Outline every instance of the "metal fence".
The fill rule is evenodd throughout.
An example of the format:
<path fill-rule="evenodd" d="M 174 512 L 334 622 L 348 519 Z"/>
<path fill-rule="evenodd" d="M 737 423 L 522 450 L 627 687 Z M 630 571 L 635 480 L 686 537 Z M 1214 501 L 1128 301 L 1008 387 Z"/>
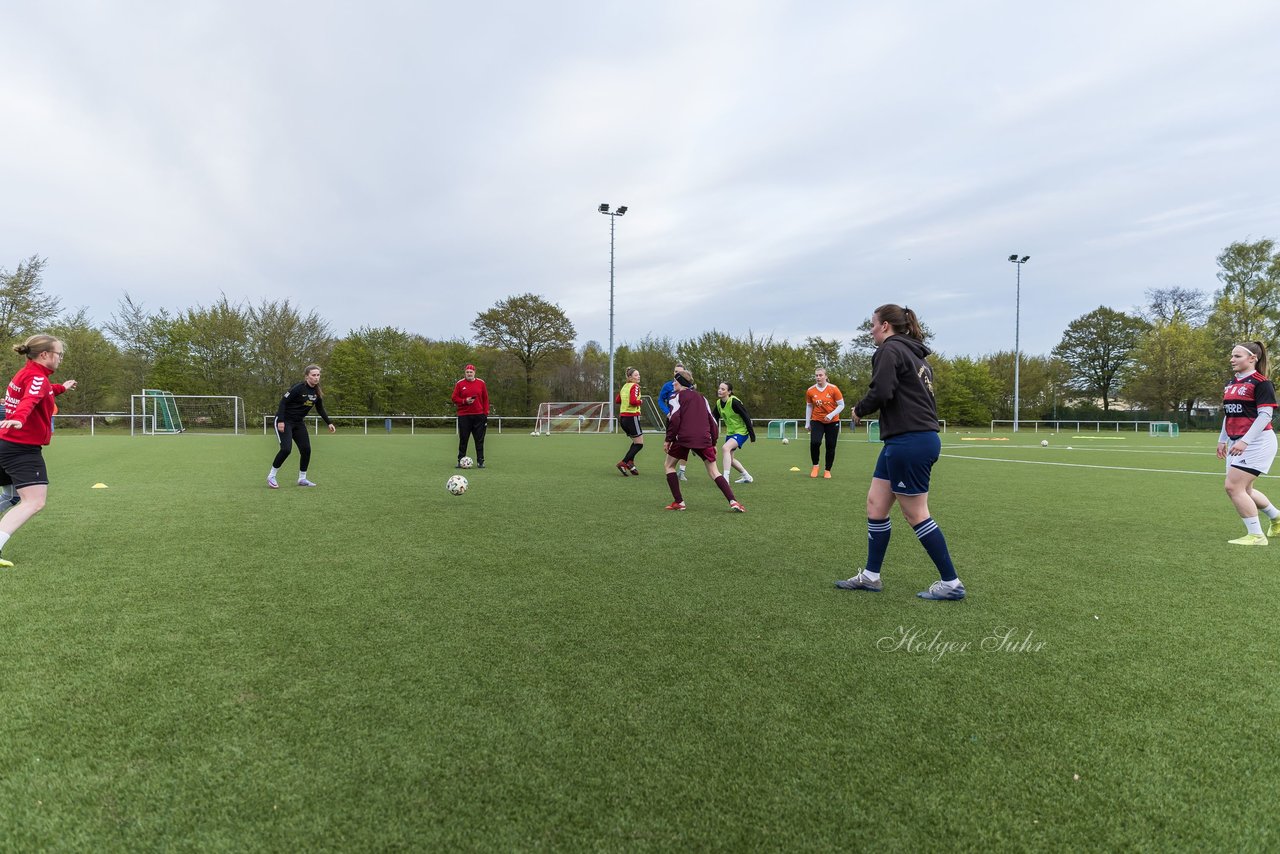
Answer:
<path fill-rule="evenodd" d="M 329 418 L 339 429 L 346 430 L 354 429 L 365 435 L 404 433 L 411 435 L 445 432 L 457 433 L 457 416 L 388 415 L 346 416 L 334 415 Z M 532 431 L 537 421 L 536 416 L 489 416 L 488 424 L 495 427 L 499 435 L 504 431 Z M 313 433 L 319 434 L 324 425 L 320 416 L 310 416 L 305 419 Z M 263 433 L 268 436 L 273 430 L 274 415 L 264 415 L 263 420 Z"/>
<path fill-rule="evenodd" d="M 1166 419 L 1142 420 L 1082 420 L 1072 419 L 1050 420 L 1034 420 L 1018 419 L 1016 430 L 1061 432 L 1065 427 L 1079 432 L 1088 429 L 1101 433 L 1104 428 L 1109 431 L 1119 432 L 1123 429 L 1137 433 L 1150 430 L 1150 425 L 1154 423 L 1163 424 L 1171 423 Z M 1014 420 L 991 420 L 990 430 L 994 433 L 997 429 L 1006 430 L 1014 430 Z"/>

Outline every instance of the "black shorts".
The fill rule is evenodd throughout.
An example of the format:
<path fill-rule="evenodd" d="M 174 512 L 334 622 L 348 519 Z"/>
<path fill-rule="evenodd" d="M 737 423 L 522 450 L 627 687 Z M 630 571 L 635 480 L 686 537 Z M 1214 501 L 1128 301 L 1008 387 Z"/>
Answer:
<path fill-rule="evenodd" d="M 627 415 L 619 415 L 619 421 L 620 427 L 626 435 L 634 439 L 642 435 L 642 430 L 639 416 Z"/>
<path fill-rule="evenodd" d="M 21 444 L 0 439 L 0 485 L 12 485 L 18 489 L 33 485 L 45 485 L 49 483 L 47 470 L 42 454 L 42 446 Z"/>

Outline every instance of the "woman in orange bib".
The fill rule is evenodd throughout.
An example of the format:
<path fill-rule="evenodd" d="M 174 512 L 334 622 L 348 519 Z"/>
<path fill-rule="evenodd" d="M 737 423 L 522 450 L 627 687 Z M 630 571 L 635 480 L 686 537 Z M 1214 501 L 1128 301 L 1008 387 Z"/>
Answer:
<path fill-rule="evenodd" d="M 810 435 L 810 448 L 812 467 L 810 478 L 817 478 L 819 474 L 819 450 L 825 439 L 825 469 L 823 477 L 830 480 L 840 428 L 840 413 L 844 407 L 843 396 L 839 389 L 828 381 L 826 368 L 820 366 L 815 369 L 815 383 L 806 390 L 806 410 L 805 417 L 806 429 Z"/>

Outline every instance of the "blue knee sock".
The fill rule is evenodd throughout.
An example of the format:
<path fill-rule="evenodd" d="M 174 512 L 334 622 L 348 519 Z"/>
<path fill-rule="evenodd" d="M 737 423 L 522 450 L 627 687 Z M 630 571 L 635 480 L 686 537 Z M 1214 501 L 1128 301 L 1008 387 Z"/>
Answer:
<path fill-rule="evenodd" d="M 891 531 L 891 523 L 889 518 L 879 519 L 868 518 L 867 522 L 868 534 L 868 554 L 865 569 L 871 572 L 879 573 L 890 541 Z"/>
<path fill-rule="evenodd" d="M 945 581 L 954 581 L 958 577 L 949 554 L 945 539 L 936 522 L 931 517 L 912 527 L 920 542 L 938 569 L 941 579 Z"/>

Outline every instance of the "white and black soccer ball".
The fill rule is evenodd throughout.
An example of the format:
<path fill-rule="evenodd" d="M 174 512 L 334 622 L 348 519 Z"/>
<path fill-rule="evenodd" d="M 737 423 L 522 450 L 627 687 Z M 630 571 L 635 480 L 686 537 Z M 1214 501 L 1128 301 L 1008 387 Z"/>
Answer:
<path fill-rule="evenodd" d="M 784 436 L 781 440 L 782 444 L 787 445 L 785 444 L 789 444 L 789 439 Z"/>
<path fill-rule="evenodd" d="M 460 496 L 466 492 L 469 486 L 468 480 L 463 475 L 453 475 L 446 481 L 446 488 L 449 493 L 456 496 Z"/>
<path fill-rule="evenodd" d="M 474 463 L 473 459 L 468 456 L 463 456 L 458 462 L 459 466 L 464 469 L 469 469 L 473 467 Z"/>
<path fill-rule="evenodd" d="M 1041 446 L 1044 447 L 1048 447 L 1049 443 L 1047 439 L 1041 441 Z"/>

